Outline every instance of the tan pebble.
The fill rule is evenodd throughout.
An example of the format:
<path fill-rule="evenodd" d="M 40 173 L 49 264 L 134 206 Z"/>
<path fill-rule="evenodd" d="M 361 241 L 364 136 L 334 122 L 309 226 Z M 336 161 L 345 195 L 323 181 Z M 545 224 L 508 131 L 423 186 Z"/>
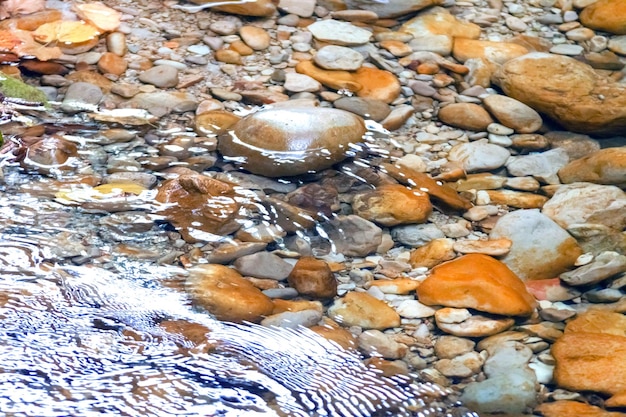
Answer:
<path fill-rule="evenodd" d="M 382 126 L 386 129 L 391 131 L 396 130 L 402 127 L 411 117 L 415 113 L 415 109 L 410 105 L 399 105 L 394 108 L 389 115 L 380 122 Z"/>
<path fill-rule="evenodd" d="M 297 312 L 305 310 L 313 310 L 323 312 L 323 306 L 320 301 L 298 300 L 293 300 L 273 299 L 274 307 L 272 314 L 277 314 L 288 311 L 291 312 Z"/>
<path fill-rule="evenodd" d="M 241 65 L 242 63 L 241 55 L 237 52 L 233 50 L 227 49 L 221 49 L 215 52 L 215 58 L 216 60 L 224 63 L 231 64 Z"/>
<path fill-rule="evenodd" d="M 271 300 L 234 270 L 222 265 L 209 264 L 197 266 L 191 269 L 186 284 L 191 297 L 195 304 L 204 308 L 212 314 L 219 320 L 238 322 L 246 321 L 257 322 L 267 315 L 272 314 L 274 306 Z"/>
<path fill-rule="evenodd" d="M 453 185 L 454 189 L 458 191 L 481 190 L 496 190 L 503 187 L 506 182 L 506 177 L 485 172 L 474 174 L 469 174 L 464 178 L 459 180 Z"/>
<path fill-rule="evenodd" d="M 380 41 L 380 46 L 388 51 L 394 55 L 394 56 L 401 57 L 409 55 L 413 52 L 411 48 L 405 43 L 399 41 L 393 40 L 386 40 L 381 42 Z"/>
<path fill-rule="evenodd" d="M 400 224 L 417 223 L 421 223 L 425 222 L 432 211 L 432 206 L 429 199 L 428 194 L 417 190 L 412 190 L 400 185 L 390 184 L 388 185 L 383 185 L 372 191 L 366 191 L 358 194 L 353 198 L 352 206 L 354 213 L 366 219 L 380 224 L 386 226 L 392 226 Z"/>
<path fill-rule="evenodd" d="M 518 327 L 519 330 L 524 331 L 533 336 L 538 337 L 550 342 L 554 342 L 555 341 L 563 336 L 562 325 L 561 323 L 556 323 L 545 321 L 535 324 L 529 324 L 523 325 Z"/>
<path fill-rule="evenodd" d="M 480 105 L 472 103 L 452 103 L 447 105 L 439 110 L 439 117 L 442 122 L 452 126 L 475 131 L 485 131 L 489 125 L 494 122 L 494 121 L 487 111 Z"/>
<path fill-rule="evenodd" d="M 359 22 L 372 23 L 378 20 L 378 16 L 375 12 L 366 10 L 338 10 L 331 13 L 332 18 L 352 22 Z"/>
<path fill-rule="evenodd" d="M 400 317 L 391 307 L 384 302 L 366 293 L 360 292 L 349 292 L 342 298 L 336 300 L 327 311 L 331 318 L 345 326 L 358 326 L 367 329 L 377 329 L 382 330 L 387 328 L 398 327 L 400 324 Z"/>
<path fill-rule="evenodd" d="M 99 71 L 105 74 L 122 75 L 126 70 L 128 66 L 127 62 L 123 58 L 111 52 L 107 52 L 102 55 L 97 64 Z"/>
<path fill-rule="evenodd" d="M 366 288 L 375 287 L 379 289 L 386 294 L 407 294 L 411 292 L 416 290 L 419 286 L 420 282 L 416 280 L 408 278 L 397 278 L 390 280 L 379 280 L 371 281 L 366 284 Z"/>
<path fill-rule="evenodd" d="M 437 239 L 434 239 L 427 243 L 427 244 L 416 249 L 411 253 L 409 261 L 410 265 L 414 268 L 422 267 L 431 268 L 441 263 L 455 258 L 456 254 L 453 248 L 454 241 L 452 239 L 444 238 Z"/>
<path fill-rule="evenodd" d="M 453 247 L 455 251 L 463 254 L 476 253 L 493 256 L 500 256 L 508 253 L 512 244 L 511 240 L 504 238 L 500 239 L 488 240 L 470 240 L 456 241 Z"/>
<path fill-rule="evenodd" d="M 355 93 L 363 87 L 356 81 L 352 72 L 340 70 L 326 70 L 317 66 L 311 61 L 301 61 L 296 66 L 296 72 L 310 76 L 327 87 L 342 91 L 344 89 Z"/>
<path fill-rule="evenodd" d="M 238 53 L 239 55 L 244 56 L 248 56 L 253 54 L 254 50 L 247 45 L 247 44 L 242 41 L 234 41 L 229 45 L 229 49 Z"/>
<path fill-rule="evenodd" d="M 117 55 L 121 57 L 125 55 L 127 51 L 127 47 L 126 38 L 125 34 L 118 32 L 114 32 L 107 35 L 106 39 L 106 43 L 108 51 Z"/>
<path fill-rule="evenodd" d="M 426 63 L 419 64 L 416 69 L 416 72 L 420 74 L 429 75 L 437 74 L 438 73 L 440 69 L 439 65 L 435 63 L 425 62 Z"/>
<path fill-rule="evenodd" d="M 515 322 L 512 318 L 493 319 L 478 315 L 472 315 L 465 309 L 442 308 L 435 313 L 435 318 L 438 328 L 446 333 L 461 337 L 485 337 L 500 333 L 512 327 Z"/>
<path fill-rule="evenodd" d="M 469 254 L 435 267 L 428 278 L 422 282 L 418 291 L 419 301 L 428 305 L 441 305 L 462 308 L 470 308 L 490 313 L 517 316 L 528 316 L 534 311 L 536 303 L 535 299 L 527 290 L 522 280 L 518 277 L 503 263 L 489 256 L 480 254 Z"/>
<path fill-rule="evenodd" d="M 254 2 L 236 3 L 217 6 L 213 7 L 211 10 L 228 13 L 247 16 L 266 17 L 272 16 L 276 11 L 276 0 L 255 0 Z M 198 2 L 205 3 L 201 0 Z"/>
<path fill-rule="evenodd" d="M 510 190 L 488 190 L 487 192 L 492 204 L 506 205 L 511 207 L 527 209 L 540 208 L 548 201 L 548 198 L 544 196 L 532 193 L 514 191 Z"/>
<path fill-rule="evenodd" d="M 212 136 L 219 135 L 225 132 L 241 119 L 240 117 L 231 112 L 223 110 L 213 110 L 200 114 L 196 116 L 194 129 L 196 133 L 206 136 Z"/>
<path fill-rule="evenodd" d="M 239 29 L 239 33 L 243 41 L 251 48 L 258 51 L 266 49 L 269 47 L 271 38 L 267 31 L 261 28 L 253 26 L 243 26 Z"/>
<path fill-rule="evenodd" d="M 288 277 L 289 285 L 296 289 L 299 294 L 315 298 L 326 299 L 334 297 L 337 293 L 337 282 L 327 263 L 312 257 L 301 257 L 297 262 Z"/>

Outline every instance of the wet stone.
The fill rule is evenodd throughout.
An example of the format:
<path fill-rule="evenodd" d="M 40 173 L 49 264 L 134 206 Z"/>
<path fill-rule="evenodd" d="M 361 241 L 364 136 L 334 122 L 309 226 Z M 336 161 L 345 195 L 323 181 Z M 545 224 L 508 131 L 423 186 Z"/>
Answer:
<path fill-rule="evenodd" d="M 261 251 L 250 255 L 243 256 L 237 259 L 233 264 L 236 270 L 243 275 L 248 276 L 278 280 L 278 281 L 286 279 L 292 271 L 293 266 L 278 256 L 268 252 Z"/>
<path fill-rule="evenodd" d="M 69 113 L 74 113 L 84 111 L 93 111 L 103 98 L 103 92 L 98 86 L 90 83 L 82 82 L 75 82 L 69 86 L 61 105 L 62 110 Z"/>
<path fill-rule="evenodd" d="M 367 329 L 371 329 L 382 330 L 388 328 L 400 326 L 400 317 L 395 311 L 384 302 L 375 298 L 367 293 L 359 292 L 350 292 L 345 296 L 335 300 L 328 310 L 329 317 L 345 326 L 358 326 Z"/>
<path fill-rule="evenodd" d="M 160 88 L 167 88 L 174 87 L 178 84 L 179 80 L 178 70 L 172 66 L 168 65 L 159 65 L 142 72 L 139 76 L 139 80 L 147 84 L 150 84 Z"/>
<path fill-rule="evenodd" d="M 273 177 L 295 175 L 327 168 L 347 157 L 350 144 L 361 142 L 365 128 L 362 118 L 342 110 L 318 108 L 295 107 L 270 109 L 247 116 L 235 124 L 229 134 L 220 135 L 218 149 L 224 156 L 232 158 L 254 173 Z M 295 118 L 299 120 L 297 124 L 290 122 Z M 330 125 L 334 129 L 327 129 Z"/>

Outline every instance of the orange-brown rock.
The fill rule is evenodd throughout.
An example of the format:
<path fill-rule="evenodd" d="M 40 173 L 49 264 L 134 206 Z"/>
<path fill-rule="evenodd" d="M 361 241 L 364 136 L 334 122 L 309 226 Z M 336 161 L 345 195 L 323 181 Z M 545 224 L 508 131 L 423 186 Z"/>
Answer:
<path fill-rule="evenodd" d="M 511 207 L 527 209 L 540 208 L 548 201 L 548 198 L 542 195 L 532 193 L 509 190 L 487 190 L 491 203 L 494 204 L 506 205 Z"/>
<path fill-rule="evenodd" d="M 336 343 L 343 348 L 347 350 L 356 350 L 358 346 L 357 339 L 348 330 L 344 329 L 332 320 L 326 318 L 324 320 L 324 324 L 310 327 L 310 329 L 323 337 Z"/>
<path fill-rule="evenodd" d="M 609 334 L 626 337 L 626 315 L 609 311 L 594 309 L 590 309 L 568 322 L 564 333 L 600 333 Z"/>
<path fill-rule="evenodd" d="M 455 59 L 461 62 L 465 62 L 469 59 L 476 58 L 483 58 L 498 64 L 502 64 L 514 58 L 524 55 L 528 53 L 528 49 L 523 46 L 514 43 L 500 42 L 462 38 L 455 38 L 452 53 Z"/>
<path fill-rule="evenodd" d="M 397 184 L 387 184 L 378 187 L 375 190 L 367 191 L 355 195 L 352 205 L 354 213 L 368 220 L 375 222 L 384 226 L 392 226 L 401 224 L 422 223 L 427 220 L 432 211 L 432 206 L 426 193 Z"/>
<path fill-rule="evenodd" d="M 210 331 L 210 329 L 203 325 L 198 323 L 195 323 L 184 320 L 164 320 L 159 323 L 159 326 L 169 333 L 181 335 L 187 340 L 193 343 L 193 345 L 198 345 L 207 342 L 207 336 Z"/>
<path fill-rule="evenodd" d="M 425 245 L 418 248 L 411 252 L 409 263 L 413 268 L 422 267 L 431 268 L 441 263 L 455 258 L 456 254 L 453 248 L 454 244 L 454 239 L 440 238 L 438 239 L 433 239 Z"/>
<path fill-rule="evenodd" d="M 53 137 L 40 138 L 24 138 L 24 145 L 17 150 L 16 154 L 16 158 L 20 163 L 23 168 L 36 171 L 43 174 L 48 174 L 52 171 L 57 170 L 65 171 L 75 169 L 72 163 L 78 155 L 78 150 L 75 144 L 67 140 Z"/>
<path fill-rule="evenodd" d="M 234 270 L 226 266 L 213 264 L 197 265 L 189 270 L 190 274 L 186 281 L 186 287 L 194 303 L 210 312 L 219 320 L 238 322 L 248 321 L 259 322 L 264 316 L 272 314 L 274 306 L 270 298 L 265 295 L 258 289 Z"/>
<path fill-rule="evenodd" d="M 434 7 L 420 13 L 415 17 L 406 22 L 400 27 L 399 31 L 409 33 L 416 37 L 435 35 L 444 35 L 456 38 L 457 37 L 476 39 L 480 36 L 481 30 L 478 25 L 458 19 L 446 9 L 441 7 Z"/>
<path fill-rule="evenodd" d="M 323 170 L 344 159 L 349 155 L 350 145 L 360 142 L 366 130 L 363 120 L 358 116 L 343 110 L 317 107 L 276 107 L 249 115 L 238 122 L 226 133 L 219 137 L 218 150 L 226 157 L 240 162 L 243 167 L 254 173 L 271 177 L 296 175 Z"/>
<path fill-rule="evenodd" d="M 325 86 L 337 90 L 342 90 L 344 89 L 355 93 L 363 87 L 354 80 L 354 76 L 352 72 L 340 70 L 329 70 L 323 69 L 314 64 L 313 61 L 300 61 L 295 68 L 298 73 L 307 75 L 313 78 Z"/>
<path fill-rule="evenodd" d="M 290 286 L 296 289 L 299 294 L 315 298 L 326 299 L 334 297 L 337 293 L 337 282 L 330 268 L 326 262 L 317 259 L 313 257 L 302 257 L 297 261 L 287 279 Z"/>
<path fill-rule="evenodd" d="M 626 86 L 618 83 L 595 71 L 592 67 L 573 58 L 561 55 L 538 53 L 532 53 L 508 61 L 494 74 L 493 81 L 502 88 L 506 95 L 520 101 L 555 120 L 567 130 L 598 135 L 620 135 L 626 130 Z"/>
<path fill-rule="evenodd" d="M 319 67 L 311 61 L 301 61 L 296 66 L 296 72 L 307 75 L 328 87 L 338 90 L 348 90 L 360 97 L 379 100 L 389 104 L 399 96 L 401 90 L 401 86 L 397 77 L 392 73 L 388 71 L 375 68 L 365 67 L 361 67 L 356 71 L 352 72 L 340 70 L 326 70 Z"/>
<path fill-rule="evenodd" d="M 238 214 L 239 204 L 235 200 L 235 191 L 231 185 L 199 174 L 185 174 L 173 179 L 165 181 L 159 189 L 155 200 L 163 205 L 159 212 L 178 229 L 183 238 L 189 242 L 209 241 L 214 239 L 214 235 L 226 235 L 234 232 L 240 227 Z"/>
<path fill-rule="evenodd" d="M 514 316 L 526 316 L 531 314 L 534 310 L 536 302 L 533 296 L 529 294 L 521 279 L 516 276 L 505 264 L 491 257 L 480 254 L 469 254 L 435 267 L 428 278 L 421 284 L 418 290 L 419 301 L 428 305 L 442 305 L 450 307 L 469 308 L 491 313 Z"/>
<path fill-rule="evenodd" d="M 122 75 L 127 69 L 128 65 L 125 59 L 113 53 L 109 52 L 105 52 L 101 57 L 98 63 L 98 68 L 101 72 L 105 74 Z"/>
<path fill-rule="evenodd" d="M 354 74 L 354 81 L 362 87 L 356 92 L 357 96 L 382 101 L 386 103 L 391 103 L 400 95 L 401 87 L 399 80 L 394 74 L 388 71 L 376 68 L 364 67 L 360 67 Z"/>
<path fill-rule="evenodd" d="M 547 403 L 543 403 L 534 410 L 539 412 L 545 417 L 624 417 L 626 414 L 619 412 L 612 412 L 606 411 L 599 407 L 575 401 L 563 400 Z"/>
<path fill-rule="evenodd" d="M 480 105 L 473 103 L 452 103 L 442 107 L 439 111 L 439 117 L 441 121 L 447 124 L 464 129 L 478 131 L 485 131 L 488 125 L 494 122 L 494 121 L 490 114 Z"/>
<path fill-rule="evenodd" d="M 584 26 L 594 29 L 621 35 L 626 34 L 626 3 L 621 0 L 599 0 L 584 8 L 580 15 L 580 20 Z"/>
<path fill-rule="evenodd" d="M 305 310 L 315 310 L 321 313 L 323 312 L 323 305 L 319 301 L 301 300 L 295 300 L 273 299 L 274 307 L 272 314 L 278 314 L 284 312 L 297 312 Z"/>
<path fill-rule="evenodd" d="M 345 326 L 359 326 L 365 329 L 375 329 L 382 330 L 388 328 L 400 326 L 400 316 L 388 305 L 384 302 L 364 292 L 353 292 L 348 293 L 342 298 L 337 299 L 328 310 L 329 317 L 341 324 Z"/>
<path fill-rule="evenodd" d="M 567 184 L 575 182 L 588 182 L 607 185 L 614 184 L 623 187 L 626 183 L 626 146 L 601 149 L 571 162 L 559 170 L 558 175 L 561 181 Z"/>
<path fill-rule="evenodd" d="M 552 347 L 551 352 L 556 362 L 554 373 L 555 382 L 559 387 L 575 391 L 593 391 L 605 394 L 615 394 L 626 391 L 626 337 L 600 333 L 566 333 L 556 341 Z"/>
<path fill-rule="evenodd" d="M 613 395 L 605 401 L 605 407 L 618 407 L 622 408 L 626 407 L 626 390 L 624 390 Z"/>
<path fill-rule="evenodd" d="M 426 192 L 432 197 L 443 203 L 450 208 L 461 210 L 466 210 L 473 206 L 471 202 L 458 194 L 455 190 L 446 185 L 441 185 L 427 174 L 420 172 L 408 167 L 385 163 L 380 166 L 385 172 L 400 182 L 411 186 Z"/>
<path fill-rule="evenodd" d="M 277 0 L 255 0 L 254 2 L 244 1 L 240 1 L 238 5 L 236 1 L 231 4 L 216 6 L 212 7 L 211 10 L 228 13 L 250 16 L 262 17 L 271 16 L 276 12 Z M 205 4 L 215 2 L 219 2 L 219 0 L 192 0 L 192 3 L 199 4 Z"/>

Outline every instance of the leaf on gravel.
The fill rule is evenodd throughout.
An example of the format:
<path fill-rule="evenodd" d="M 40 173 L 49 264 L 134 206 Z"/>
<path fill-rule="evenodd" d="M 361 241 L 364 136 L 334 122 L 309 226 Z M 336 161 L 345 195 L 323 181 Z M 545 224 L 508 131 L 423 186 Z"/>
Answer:
<path fill-rule="evenodd" d="M 63 21 L 56 21 L 43 24 L 38 29 L 33 32 L 34 39 L 44 44 L 56 41 L 68 44 L 73 44 L 85 42 L 99 36 L 100 32 L 97 28 L 90 24 L 82 21 Z"/>
<path fill-rule="evenodd" d="M 5 19 L 16 15 L 33 13 L 44 9 L 45 5 L 45 0 L 2 0 L 0 3 L 0 19 Z"/>
<path fill-rule="evenodd" d="M 33 39 L 31 32 L 17 29 L 11 29 L 9 30 L 0 30 L 0 51 L 5 52 L 11 52 L 21 57 L 31 56 L 43 61 L 59 58 L 62 54 L 61 50 L 57 47 L 47 47 L 40 44 Z"/>
<path fill-rule="evenodd" d="M 4 52 L 12 52 L 14 48 L 23 42 L 15 35 L 13 30 L 0 30 L 0 50 Z"/>
<path fill-rule="evenodd" d="M 103 32 L 115 31 L 120 26 L 121 13 L 101 3 L 89 3 L 87 4 L 74 5 L 73 9 L 78 17 L 91 24 Z"/>

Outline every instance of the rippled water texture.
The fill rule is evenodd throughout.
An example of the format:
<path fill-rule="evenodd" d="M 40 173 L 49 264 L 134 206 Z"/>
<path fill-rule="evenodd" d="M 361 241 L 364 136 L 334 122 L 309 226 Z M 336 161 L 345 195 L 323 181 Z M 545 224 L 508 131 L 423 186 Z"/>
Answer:
<path fill-rule="evenodd" d="M 56 203 L 22 195 L 3 194 L 1 209 L 0 263 L 0 411 L 9 416 L 90 416 L 94 415 L 147 416 L 182 415 L 194 416 L 315 415 L 344 416 L 391 415 L 410 415 L 409 407 L 422 408 L 414 397 L 440 393 L 437 388 L 382 379 L 357 358 L 309 331 L 268 329 L 260 326 L 220 323 L 204 313 L 192 311 L 182 293 L 171 288 L 181 284 L 185 270 L 143 262 L 118 259 L 106 269 L 98 266 L 56 266 L 52 261 L 61 254 L 54 239 L 72 227 L 93 223 L 93 215 L 66 208 Z M 188 338 L 183 338 L 176 330 L 182 330 Z M 432 415 L 441 415 L 433 408 Z"/>

